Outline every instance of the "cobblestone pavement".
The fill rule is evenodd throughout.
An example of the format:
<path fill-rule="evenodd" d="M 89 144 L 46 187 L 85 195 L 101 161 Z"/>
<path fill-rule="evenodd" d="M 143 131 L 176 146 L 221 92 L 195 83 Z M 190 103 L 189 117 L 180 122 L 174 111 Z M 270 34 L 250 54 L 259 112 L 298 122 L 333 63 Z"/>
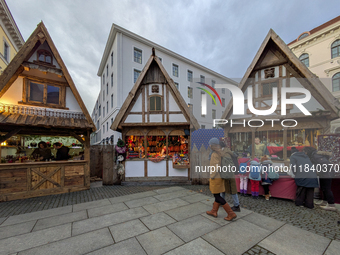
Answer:
<path fill-rule="evenodd" d="M 245 197 L 239 196 L 241 206 L 247 209 L 272 218 L 288 223 L 292 225 L 334 240 L 340 240 L 340 227 L 336 224 L 339 219 L 339 215 L 335 212 L 322 210 L 321 208 L 311 209 L 303 208 L 295 206 L 294 202 L 290 200 L 273 198 L 267 201 L 261 195 L 259 200 L 252 199 L 252 197 Z M 183 186 L 186 188 L 211 196 L 212 195 L 207 185 L 194 185 L 190 186 Z M 232 197 L 227 195 L 227 202 L 232 204 Z"/>
<path fill-rule="evenodd" d="M 260 255 L 262 254 L 275 255 L 275 254 L 269 251 L 258 245 L 255 245 L 255 246 L 248 250 L 247 252 L 243 253 L 243 255 L 255 255 L 260 254 Z"/>
<path fill-rule="evenodd" d="M 268 202 L 261 196 L 259 200 L 255 200 L 250 197 L 243 197 L 239 196 L 241 206 L 245 208 L 269 217 L 279 220 L 320 235 L 335 240 L 340 240 L 340 227 L 337 226 L 338 215 L 334 212 L 325 211 L 318 208 L 311 210 L 306 208 L 296 207 L 292 201 L 288 200 L 271 198 Z M 89 190 L 63 194 L 12 201 L 0 203 L 0 218 L 15 215 L 38 211 L 86 202 L 136 193 L 168 187 L 170 186 L 101 186 Z M 207 195 L 212 196 L 207 185 L 186 185 L 182 187 Z M 231 197 L 227 195 L 227 202 L 232 203 Z M 261 254 L 250 250 L 250 254 Z M 251 249 L 257 250 L 258 246 Z"/>

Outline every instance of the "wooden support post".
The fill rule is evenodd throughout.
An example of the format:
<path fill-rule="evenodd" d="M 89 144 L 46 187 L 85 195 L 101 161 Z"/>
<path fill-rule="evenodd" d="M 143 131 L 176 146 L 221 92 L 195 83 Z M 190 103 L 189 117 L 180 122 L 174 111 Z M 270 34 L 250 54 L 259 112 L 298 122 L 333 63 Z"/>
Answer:
<path fill-rule="evenodd" d="M 172 164 L 172 161 L 168 160 L 168 139 L 169 135 L 168 137 L 169 132 L 167 132 L 166 135 L 166 156 L 167 160 L 165 161 L 167 161 L 166 168 L 166 177 L 170 176 L 169 175 L 169 165 L 168 165 L 169 163 Z"/>
<path fill-rule="evenodd" d="M 85 187 L 90 187 L 90 132 L 88 129 L 86 136 L 85 135 L 84 152 L 84 160 L 88 161 L 84 168 L 84 183 Z"/>
<path fill-rule="evenodd" d="M 191 159 L 191 143 L 190 138 L 191 132 L 190 135 L 188 137 L 188 145 L 189 161 L 188 176 L 188 180 L 192 179 L 191 178 L 191 170 L 190 172 L 191 168 L 191 164 L 192 166 Z"/>
<path fill-rule="evenodd" d="M 113 158 L 113 146 L 111 145 L 105 145 L 103 149 L 103 185 L 113 185 L 114 183 Z M 117 180 L 117 175 L 116 178 Z"/>
<path fill-rule="evenodd" d="M 147 153 L 148 155 L 147 146 L 147 132 L 144 132 L 144 145 L 145 151 L 144 149 L 145 154 L 144 169 L 144 177 L 147 177 Z"/>
<path fill-rule="evenodd" d="M 287 129 L 284 129 L 283 132 L 283 159 L 286 160 L 287 160 L 287 143 L 288 145 L 287 140 Z"/>

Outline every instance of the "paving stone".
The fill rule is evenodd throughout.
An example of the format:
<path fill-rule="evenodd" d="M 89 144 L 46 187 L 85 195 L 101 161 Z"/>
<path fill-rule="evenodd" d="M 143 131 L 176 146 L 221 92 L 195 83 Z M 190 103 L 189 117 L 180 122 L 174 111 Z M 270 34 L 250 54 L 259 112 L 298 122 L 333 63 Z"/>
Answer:
<path fill-rule="evenodd" d="M 259 245 L 272 252 L 279 255 L 282 254 L 292 254 L 290 255 L 299 254 L 323 254 L 327 247 L 330 242 L 330 240 L 326 238 L 290 225 L 286 224 L 271 235 L 259 243 Z"/>
<path fill-rule="evenodd" d="M 340 251 L 340 242 L 338 241 L 333 240 L 328 247 L 324 254 L 325 255 L 331 255 L 338 254 Z"/>
<path fill-rule="evenodd" d="M 119 203 L 122 202 L 126 202 L 131 200 L 135 200 L 141 198 L 153 196 L 157 195 L 157 193 L 153 191 L 148 191 L 146 192 L 137 193 L 123 196 L 122 196 L 110 198 L 109 201 L 113 204 Z"/>
<path fill-rule="evenodd" d="M 201 214 L 206 211 L 211 209 L 209 206 L 199 202 L 193 204 L 191 204 L 177 208 L 166 211 L 164 212 L 166 213 L 176 220 L 178 221 L 197 215 Z"/>
<path fill-rule="evenodd" d="M 148 216 L 140 218 L 141 221 L 151 230 L 152 230 L 168 225 L 176 222 L 176 220 L 175 220 L 163 212 L 162 212 Z"/>
<path fill-rule="evenodd" d="M 4 226 L 16 224 L 29 221 L 36 220 L 43 218 L 45 218 L 63 214 L 72 212 L 72 206 L 65 206 L 65 207 L 35 212 L 19 215 L 14 216 L 10 216 L 8 219 L 3 222 L 1 226 Z"/>
<path fill-rule="evenodd" d="M 279 228 L 286 223 L 276 220 L 272 218 L 256 213 L 251 213 L 242 218 L 242 219 L 252 223 L 263 228 L 268 230 L 272 232 Z M 242 208 L 241 211 L 243 210 Z"/>
<path fill-rule="evenodd" d="M 116 243 L 129 238 L 148 232 L 149 230 L 140 220 L 136 219 L 137 220 L 134 220 L 115 225 L 109 228 Z"/>
<path fill-rule="evenodd" d="M 88 215 L 90 218 L 112 213 L 121 211 L 129 209 L 124 203 L 117 203 L 112 205 L 112 204 L 105 206 L 97 208 L 93 208 L 86 210 L 88 211 Z"/>
<path fill-rule="evenodd" d="M 133 238 L 126 240 L 110 246 L 103 248 L 87 254 L 88 255 L 146 255 L 145 251 L 143 249 L 139 243 L 136 239 L 137 238 Z"/>
<path fill-rule="evenodd" d="M 240 219 L 220 228 L 213 231 L 201 237 L 221 251 L 227 254 L 242 254 L 248 250 L 272 232 L 266 230 L 246 221 Z"/>
<path fill-rule="evenodd" d="M 181 199 L 190 203 L 193 203 L 198 202 L 204 200 L 211 199 L 211 198 L 205 195 L 197 193 L 195 193 L 195 194 L 183 197 L 181 197 Z"/>
<path fill-rule="evenodd" d="M 137 208 L 135 208 L 131 209 L 110 214 L 105 215 L 84 220 L 80 221 L 74 222 L 72 228 L 72 236 L 77 235 L 98 229 L 114 225 L 120 223 L 132 220 L 141 217 L 149 215 L 149 214 L 146 210 L 141 207 Z"/>
<path fill-rule="evenodd" d="M 229 221 L 223 220 L 225 219 L 223 218 L 227 216 L 222 217 L 220 213 L 218 213 L 218 217 L 216 218 L 210 215 L 208 215 L 205 213 L 207 212 L 203 213 L 200 215 L 220 225 L 221 226 L 227 225 L 228 224 L 236 220 L 230 221 Z"/>
<path fill-rule="evenodd" d="M 51 243 L 25 251 L 19 253 L 19 255 L 57 255 L 82 254 L 87 253 L 100 248 L 113 244 L 114 242 L 110 233 L 106 227 L 105 229 L 98 230 L 74 237 L 69 238 L 59 241 Z"/>
<path fill-rule="evenodd" d="M 58 226 L 44 230 L 39 231 L 25 234 L 7 238 L 0 240 L 0 254 L 8 254 L 17 252 L 21 251 L 46 244 L 52 242 L 67 238 L 71 236 L 71 223 L 59 226 Z"/>
<path fill-rule="evenodd" d="M 126 205 L 130 208 L 134 208 L 147 205 L 156 203 L 160 202 L 160 201 L 153 197 L 144 197 L 146 198 L 142 198 L 125 202 Z"/>
<path fill-rule="evenodd" d="M 183 240 L 187 242 L 191 241 L 211 231 L 220 227 L 220 225 L 209 220 L 205 218 L 200 215 L 198 215 L 191 218 L 189 218 L 167 226 L 168 228 Z"/>
<path fill-rule="evenodd" d="M 75 212 L 84 210 L 92 208 L 96 208 L 108 205 L 111 205 L 110 201 L 107 199 L 102 199 L 104 200 L 99 200 L 85 203 L 81 203 L 79 204 L 73 205 L 73 212 Z"/>
<path fill-rule="evenodd" d="M 33 231 L 35 231 L 48 228 L 51 227 L 73 222 L 86 219 L 89 217 L 87 217 L 87 213 L 84 209 L 83 211 L 76 212 L 65 214 L 47 218 L 41 219 L 37 221 L 37 223 L 34 228 Z"/>
<path fill-rule="evenodd" d="M 194 194 L 193 192 L 186 189 L 184 189 L 182 190 L 176 191 L 162 194 L 154 196 L 157 199 L 161 201 L 171 200 L 172 199 L 180 197 L 188 196 Z"/>
<path fill-rule="evenodd" d="M 6 219 L 6 217 L 2 217 L 4 218 L 0 218 L 0 226 Z"/>
<path fill-rule="evenodd" d="M 162 254 L 175 248 L 185 243 L 167 228 L 165 227 L 164 227 L 159 229 L 151 231 L 147 233 L 137 236 L 137 239 L 147 253 L 149 255 L 155 255 Z"/>
<path fill-rule="evenodd" d="M 194 240 L 164 254 L 167 255 L 182 255 L 195 254 L 199 255 L 201 254 L 218 255 L 223 255 L 223 253 L 218 250 L 213 246 L 201 238 L 198 238 Z"/>
<path fill-rule="evenodd" d="M 31 221 L 29 222 L 19 223 L 19 224 L 0 227 L 0 239 L 2 239 L 10 237 L 27 233 L 31 232 L 36 222 L 37 221 Z"/>
<path fill-rule="evenodd" d="M 144 206 L 142 207 L 148 211 L 148 212 L 152 214 L 169 210 L 182 206 L 187 205 L 189 205 L 189 203 L 179 198 L 174 198 L 176 199 L 173 199 L 157 203 L 149 205 Z"/>
<path fill-rule="evenodd" d="M 154 190 L 154 192 L 156 192 L 158 194 L 164 194 L 176 191 L 186 190 L 185 188 L 177 186 L 173 187 L 172 187 L 160 189 Z"/>

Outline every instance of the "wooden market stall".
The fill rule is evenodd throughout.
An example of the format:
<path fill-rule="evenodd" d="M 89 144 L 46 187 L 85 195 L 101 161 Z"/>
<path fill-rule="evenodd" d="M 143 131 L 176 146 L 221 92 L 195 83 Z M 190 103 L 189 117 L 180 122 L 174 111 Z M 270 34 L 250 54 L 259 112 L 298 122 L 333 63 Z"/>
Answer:
<path fill-rule="evenodd" d="M 44 24 L 41 22 L 18 53 L 0 76 L 0 142 L 3 146 L 0 150 L 1 161 L 0 168 L 0 201 L 5 201 L 89 189 L 90 185 L 89 163 L 90 157 L 90 134 L 94 131 L 95 127 L 65 65 L 58 52 Z M 83 147 L 84 160 L 40 161 L 29 159 L 29 155 L 25 155 L 29 148 L 36 146 L 36 143 L 25 143 L 25 139 L 32 136 L 39 137 L 66 137 L 75 140 L 79 148 Z M 15 155 L 7 151 L 15 147 Z"/>
<path fill-rule="evenodd" d="M 233 114 L 233 102 L 231 101 L 221 118 L 230 121 L 224 126 L 225 136 L 228 136 L 231 148 L 236 151 L 243 152 L 248 149 L 252 158 L 256 157 L 254 141 L 256 137 L 260 138 L 262 143 L 266 145 L 273 162 L 277 166 L 289 165 L 290 148 L 294 146 L 300 151 L 305 146 L 312 146 L 317 147 L 317 137 L 321 134 L 327 134 L 330 129 L 330 121 L 339 118 L 340 103 L 323 84 L 290 50 L 277 34 L 272 30 L 270 30 L 252 62 L 240 83 L 239 87 L 245 96 L 244 100 L 245 112 L 241 117 Z M 286 115 L 282 115 L 281 110 L 281 88 L 306 88 L 311 94 L 311 99 L 302 105 L 313 115 L 305 115 L 294 104 L 288 104 L 286 108 Z M 271 108 L 273 103 L 273 88 L 277 88 L 278 92 L 278 96 L 277 107 L 274 113 L 265 116 L 255 115 L 249 110 L 247 96 L 249 92 L 252 92 L 252 104 L 255 109 L 262 110 L 267 110 Z M 287 99 L 296 99 L 303 98 L 306 96 L 297 92 L 287 94 Z M 231 120 L 237 123 L 245 123 L 246 128 L 239 124 L 230 125 Z M 285 194 L 285 198 L 296 196 L 294 191 L 289 194 Z M 273 188 L 275 191 L 275 185 L 279 187 L 281 181 L 274 182 Z M 274 192 L 274 196 L 283 197 L 278 194 Z"/>
<path fill-rule="evenodd" d="M 156 55 L 153 48 L 153 53 L 146 64 L 116 117 L 110 129 L 122 132 L 122 138 L 125 142 L 128 150 L 125 162 L 125 181 L 148 181 L 152 180 L 163 181 L 178 181 L 183 180 L 188 181 L 190 178 L 190 130 L 199 128 L 198 122 L 191 114 L 188 106 L 177 89 L 173 81 L 169 76 Z"/>

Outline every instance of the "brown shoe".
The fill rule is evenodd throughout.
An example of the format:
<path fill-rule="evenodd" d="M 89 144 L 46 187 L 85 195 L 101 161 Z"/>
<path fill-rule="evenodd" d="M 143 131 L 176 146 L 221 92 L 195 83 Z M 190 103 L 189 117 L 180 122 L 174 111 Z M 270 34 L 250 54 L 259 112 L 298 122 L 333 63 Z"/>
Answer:
<path fill-rule="evenodd" d="M 227 202 L 225 205 L 223 205 L 224 210 L 227 212 L 228 216 L 224 218 L 225 220 L 230 221 L 236 218 L 237 216 L 236 214 L 231 208 L 228 204 Z"/>
<path fill-rule="evenodd" d="M 216 202 L 214 202 L 213 205 L 213 207 L 211 211 L 209 211 L 205 212 L 209 215 L 213 216 L 213 217 L 217 218 L 217 214 L 220 204 Z"/>
<path fill-rule="evenodd" d="M 270 195 L 268 194 L 269 195 L 265 195 L 265 200 L 269 200 Z"/>

